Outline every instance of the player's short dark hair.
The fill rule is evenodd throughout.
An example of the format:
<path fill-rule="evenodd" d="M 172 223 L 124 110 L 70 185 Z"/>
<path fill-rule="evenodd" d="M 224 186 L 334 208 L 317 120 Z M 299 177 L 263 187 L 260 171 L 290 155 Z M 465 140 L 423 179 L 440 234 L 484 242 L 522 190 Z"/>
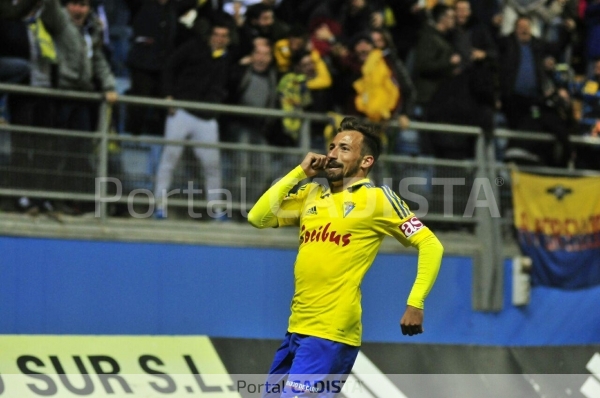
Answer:
<path fill-rule="evenodd" d="M 345 117 L 340 124 L 338 129 L 338 133 L 345 131 L 359 131 L 363 136 L 361 155 L 372 155 L 376 162 L 381 152 L 381 140 L 375 128 L 372 124 L 362 122 L 361 120 L 355 117 Z"/>

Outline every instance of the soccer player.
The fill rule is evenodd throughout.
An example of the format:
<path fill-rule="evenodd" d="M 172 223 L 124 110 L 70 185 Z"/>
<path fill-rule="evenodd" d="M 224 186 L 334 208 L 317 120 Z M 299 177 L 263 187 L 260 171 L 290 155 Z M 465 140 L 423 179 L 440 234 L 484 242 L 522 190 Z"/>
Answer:
<path fill-rule="evenodd" d="M 361 124 L 358 119 L 349 117 L 342 121 L 327 155 L 308 153 L 303 162 L 264 193 L 249 213 L 248 221 L 257 228 L 291 226 L 299 226 L 299 252 L 294 266 L 295 286 L 288 329 L 284 341 L 276 353 L 267 380 L 269 387 L 263 397 L 298 397 L 305 396 L 334 397 L 353 367 L 361 342 L 361 281 L 371 265 L 385 236 L 392 236 L 405 246 L 412 246 L 418 249 L 418 268 L 416 280 L 409 295 L 406 309 L 400 321 L 402 333 L 410 336 L 422 333 L 424 300 L 432 287 L 440 268 L 443 248 L 436 236 L 411 212 L 403 201 L 387 186 L 375 187 L 366 176 L 379 156 L 381 144 L 371 125 Z M 323 174 L 329 184 L 317 184 L 318 178 L 299 187 L 295 193 L 289 193 L 298 182 Z M 281 388 L 287 376 L 286 388 Z M 313 375 L 306 384 L 307 375 Z"/>

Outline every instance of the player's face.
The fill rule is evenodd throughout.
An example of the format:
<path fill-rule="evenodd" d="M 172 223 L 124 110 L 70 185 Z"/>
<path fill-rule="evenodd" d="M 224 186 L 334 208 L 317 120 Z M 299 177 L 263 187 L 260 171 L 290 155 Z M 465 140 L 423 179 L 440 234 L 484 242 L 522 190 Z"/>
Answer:
<path fill-rule="evenodd" d="M 345 131 L 337 134 L 329 147 L 328 158 L 328 162 L 325 171 L 326 177 L 330 183 L 339 182 L 346 178 L 356 177 L 362 172 L 361 165 L 363 161 L 363 156 L 361 155 L 363 135 L 356 131 Z"/>

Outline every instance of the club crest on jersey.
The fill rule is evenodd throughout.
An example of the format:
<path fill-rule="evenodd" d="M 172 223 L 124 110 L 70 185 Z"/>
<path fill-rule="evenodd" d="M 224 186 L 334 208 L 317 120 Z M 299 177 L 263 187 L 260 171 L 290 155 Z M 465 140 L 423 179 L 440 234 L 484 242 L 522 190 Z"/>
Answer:
<path fill-rule="evenodd" d="M 316 206 L 309 207 L 305 214 L 306 216 L 311 215 L 317 215 L 317 210 Z"/>
<path fill-rule="evenodd" d="M 402 231 L 406 238 L 407 238 L 414 234 L 420 230 L 421 230 L 424 225 L 423 224 L 417 217 L 412 217 L 411 219 L 405 222 L 398 227 Z"/>
<path fill-rule="evenodd" d="M 356 204 L 353 202 L 347 201 L 349 202 L 344 202 L 344 218 L 355 208 Z"/>

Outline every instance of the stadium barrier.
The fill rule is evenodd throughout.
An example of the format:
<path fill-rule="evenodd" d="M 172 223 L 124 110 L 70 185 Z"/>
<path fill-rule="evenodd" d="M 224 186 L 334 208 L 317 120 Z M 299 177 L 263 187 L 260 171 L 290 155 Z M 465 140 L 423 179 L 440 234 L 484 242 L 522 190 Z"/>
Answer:
<path fill-rule="evenodd" d="M 0 183 L 0 196 L 86 201 L 96 203 L 96 216 L 104 223 L 109 218 L 108 203 L 116 203 L 149 206 L 141 215 L 151 217 L 154 204 L 151 189 L 153 183 L 152 172 L 133 175 L 123 171 L 119 151 L 128 145 L 139 149 L 146 145 L 180 145 L 190 149 L 200 147 L 219 149 L 224 160 L 224 188 L 230 193 L 229 208 L 244 213 L 252 199 L 246 196 L 244 188 L 252 184 L 240 178 L 241 165 L 237 163 L 235 153 L 264 154 L 271 156 L 263 159 L 258 171 L 269 179 L 258 183 L 259 191 L 290 165 L 296 165 L 311 148 L 311 123 L 327 124 L 332 120 L 328 115 L 306 112 L 288 112 L 258 108 L 128 96 L 119 96 L 117 104 L 208 111 L 223 115 L 271 118 L 297 118 L 303 120 L 298 147 L 280 147 L 222 142 L 211 144 L 142 136 L 137 137 L 112 134 L 111 115 L 114 107 L 105 102 L 102 94 L 58 90 L 25 86 L 0 84 L 0 92 L 48 97 L 98 103 L 98 126 L 96 132 L 89 132 L 4 124 L 0 125 L 0 131 L 61 139 L 76 139 L 89 141 L 90 153 L 71 153 L 41 148 L 42 153 L 58 165 L 67 158 L 78 159 L 80 164 L 90 163 L 89 171 L 62 172 L 60 167 L 44 171 L 16 168 L 11 165 L 10 157 L 32 155 L 27 152 L 17 154 L 9 153 L 9 160 L 0 165 L 4 177 Z M 471 160 L 449 160 L 422 156 L 382 155 L 379 167 L 372 174 L 377 183 L 389 185 L 407 199 L 417 215 L 429 222 L 449 223 L 474 227 L 481 249 L 474 257 L 474 284 L 473 305 L 475 309 L 496 311 L 502 308 L 502 225 L 512 225 L 507 165 L 497 162 L 495 140 L 486 138 L 480 128 L 475 127 L 413 122 L 408 126 L 419 133 L 439 133 L 475 137 L 475 157 Z M 183 195 L 168 199 L 169 206 L 203 208 L 210 205 L 196 189 L 198 185 L 202 187 L 202 174 L 189 155 L 183 158 L 173 184 Z M 550 134 L 496 130 L 495 137 L 539 141 L 553 140 Z M 28 180 L 19 176 L 42 171 L 46 186 L 51 185 L 50 189 L 33 189 L 22 184 Z M 551 168 L 529 167 L 522 170 L 549 174 L 572 175 L 590 174 L 594 172 Z M 570 141 L 576 145 L 600 145 L 600 140 L 574 137 Z M 77 186 L 66 189 L 50 182 L 67 179 L 81 182 Z M 386 127 L 400 127 L 393 120 Z M 416 188 L 411 190 L 406 182 L 413 184 Z M 485 200 L 479 199 L 482 190 Z"/>

